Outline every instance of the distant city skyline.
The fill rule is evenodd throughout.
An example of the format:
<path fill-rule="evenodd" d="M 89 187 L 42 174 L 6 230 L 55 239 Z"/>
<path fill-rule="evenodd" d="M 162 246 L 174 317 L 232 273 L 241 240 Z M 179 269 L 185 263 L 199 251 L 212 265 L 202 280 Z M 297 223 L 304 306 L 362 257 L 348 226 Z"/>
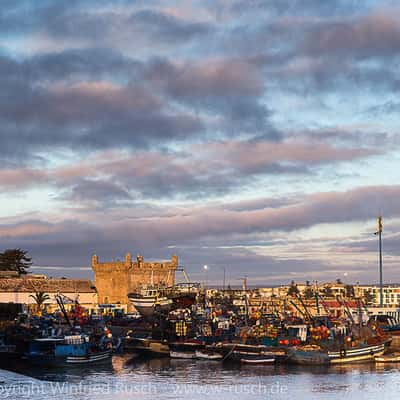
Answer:
<path fill-rule="evenodd" d="M 4 0 L 0 12 L 0 249 L 19 247 L 27 250 L 36 265 L 49 267 L 31 269 L 56 276 L 91 277 L 90 260 L 94 252 L 102 259 L 123 258 L 126 252 L 141 253 L 145 259 L 169 259 L 175 252 L 193 280 L 205 280 L 203 265 L 209 265 L 209 276 L 220 282 L 226 269 L 226 282 L 236 286 L 245 274 L 252 286 L 310 280 L 327 281 L 339 278 L 351 282 L 371 283 L 379 281 L 376 217 L 383 215 L 383 256 L 384 282 L 400 282 L 400 155 L 399 116 L 400 5 L 392 0 L 232 0 L 172 1 L 84 0 L 62 1 Z"/>

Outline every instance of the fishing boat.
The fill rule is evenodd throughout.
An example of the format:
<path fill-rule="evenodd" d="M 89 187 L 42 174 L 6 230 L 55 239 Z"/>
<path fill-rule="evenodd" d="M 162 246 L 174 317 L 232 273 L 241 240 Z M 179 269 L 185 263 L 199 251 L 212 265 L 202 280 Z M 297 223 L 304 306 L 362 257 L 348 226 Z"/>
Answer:
<path fill-rule="evenodd" d="M 387 315 L 372 315 L 369 320 L 368 322 L 369 324 L 374 323 L 385 333 L 389 334 L 393 336 L 400 336 L 400 324 L 396 319 L 391 316 Z"/>
<path fill-rule="evenodd" d="M 328 354 L 331 364 L 337 364 L 357 362 L 366 361 L 372 361 L 376 358 L 374 357 L 383 355 L 386 350 L 385 342 L 376 345 L 360 344 L 359 346 L 347 348 L 344 348 L 338 351 L 328 351 Z"/>
<path fill-rule="evenodd" d="M 372 361 L 376 358 L 374 357 L 383 355 L 386 350 L 385 342 L 373 345 L 363 344 L 348 348 L 344 347 L 339 350 L 326 350 L 317 345 L 308 345 L 291 348 L 288 354 L 288 361 L 295 364 L 309 365 L 341 364 L 368 361 Z"/>
<path fill-rule="evenodd" d="M 171 358 L 176 359 L 195 359 L 197 358 L 195 352 L 176 351 L 172 351 L 172 349 L 169 354 Z"/>
<path fill-rule="evenodd" d="M 159 340 L 143 337 L 138 337 L 126 336 L 124 342 L 124 350 L 127 352 L 138 353 L 136 354 L 151 356 L 168 356 L 170 351 L 167 341 L 163 340 Z"/>
<path fill-rule="evenodd" d="M 5 364 L 16 359 L 20 358 L 21 354 L 17 351 L 17 347 L 16 345 L 12 345 L 4 344 L 4 343 L 0 341 L 0 364 Z"/>
<path fill-rule="evenodd" d="M 200 283 L 183 282 L 185 283 L 179 283 L 168 289 L 166 293 L 167 297 L 172 300 L 174 306 L 178 307 L 185 308 L 189 307 L 194 304 L 199 293 L 200 289 Z"/>
<path fill-rule="evenodd" d="M 295 346 L 288 350 L 288 362 L 292 364 L 307 365 L 326 365 L 330 363 L 330 359 L 327 353 L 323 351 L 320 346 L 314 345 L 306 345 L 304 346 Z"/>
<path fill-rule="evenodd" d="M 201 360 L 214 361 L 219 361 L 223 359 L 223 355 L 219 352 L 214 349 L 210 349 L 204 348 L 206 349 L 197 350 L 195 351 L 195 355 L 197 359 Z"/>
<path fill-rule="evenodd" d="M 173 342 L 169 344 L 170 352 L 170 358 L 177 358 L 192 359 L 196 358 L 196 350 L 201 350 L 205 348 L 205 344 L 201 341 L 195 340 L 187 340 L 185 341 Z"/>
<path fill-rule="evenodd" d="M 53 367 L 73 365 L 92 364 L 111 360 L 112 352 L 112 342 L 105 342 L 95 343 L 91 342 L 89 336 L 81 334 L 82 335 L 70 335 L 59 338 L 54 337 L 40 338 L 33 339 L 29 345 L 29 349 L 25 357 L 31 364 L 49 367 Z"/>
<path fill-rule="evenodd" d="M 263 358 L 268 359 L 273 356 L 274 361 L 282 361 L 286 359 L 287 355 L 286 350 L 280 348 L 274 347 L 269 347 L 262 345 L 252 345 L 237 343 L 226 343 L 217 346 L 217 348 L 220 348 L 225 360 L 229 360 L 238 362 L 242 362 L 243 359 L 249 361 L 253 360 L 255 361 L 258 357 L 261 361 Z"/>
<path fill-rule="evenodd" d="M 275 363 L 275 356 L 271 353 L 269 354 L 265 353 L 263 354 L 255 354 L 243 355 L 240 361 L 242 364 L 259 365 L 270 365 Z"/>
<path fill-rule="evenodd" d="M 375 358 L 375 362 L 380 363 L 385 363 L 400 362 L 400 353 L 398 352 L 394 352 L 396 353 L 386 354 L 388 355 L 376 356 Z"/>
<path fill-rule="evenodd" d="M 166 296 L 166 288 L 162 288 L 153 286 L 144 286 L 137 292 L 129 293 L 128 296 L 130 302 L 140 314 L 146 317 L 152 316 L 155 310 L 166 311 L 170 309 L 173 302 L 174 301 Z"/>

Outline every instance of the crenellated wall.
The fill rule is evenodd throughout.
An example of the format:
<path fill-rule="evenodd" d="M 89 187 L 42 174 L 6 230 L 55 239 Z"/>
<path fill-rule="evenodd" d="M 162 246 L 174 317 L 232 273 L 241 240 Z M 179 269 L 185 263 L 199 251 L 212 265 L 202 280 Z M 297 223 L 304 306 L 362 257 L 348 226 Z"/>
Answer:
<path fill-rule="evenodd" d="M 92 255 L 92 267 L 95 277 L 95 284 L 97 291 L 99 304 L 129 304 L 127 294 L 136 290 L 143 285 L 148 285 L 152 283 L 156 285 L 161 284 L 168 286 L 174 285 L 176 267 L 178 267 L 178 258 L 175 254 L 171 257 L 171 261 L 151 262 L 144 262 L 143 258 L 139 253 L 135 261 L 132 260 L 131 253 L 127 253 L 124 261 L 100 262 L 97 255 Z"/>

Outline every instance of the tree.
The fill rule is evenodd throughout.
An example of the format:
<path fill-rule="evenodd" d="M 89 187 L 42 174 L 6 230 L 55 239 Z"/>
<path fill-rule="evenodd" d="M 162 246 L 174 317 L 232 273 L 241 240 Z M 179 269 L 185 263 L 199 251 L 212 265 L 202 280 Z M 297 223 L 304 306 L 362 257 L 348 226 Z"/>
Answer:
<path fill-rule="evenodd" d="M 45 302 L 45 301 L 50 299 L 49 295 L 42 291 L 38 291 L 40 292 L 36 292 L 35 295 L 30 295 L 30 297 L 32 297 L 36 303 L 39 311 L 41 310 L 43 305 Z"/>
<path fill-rule="evenodd" d="M 343 283 L 341 279 L 339 278 L 336 279 L 336 284 L 341 285 Z"/>
<path fill-rule="evenodd" d="M 0 270 L 5 271 L 15 271 L 22 275 L 27 273 L 26 269 L 28 269 L 32 265 L 31 258 L 27 256 L 27 251 L 23 250 L 19 248 L 13 249 L 7 249 L 2 253 L 0 253 Z"/>

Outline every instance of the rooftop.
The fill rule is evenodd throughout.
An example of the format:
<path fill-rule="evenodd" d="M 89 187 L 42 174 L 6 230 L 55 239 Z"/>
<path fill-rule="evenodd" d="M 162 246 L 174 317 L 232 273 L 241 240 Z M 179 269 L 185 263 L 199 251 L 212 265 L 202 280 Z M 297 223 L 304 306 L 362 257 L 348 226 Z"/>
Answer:
<path fill-rule="evenodd" d="M 43 279 L 31 278 L 28 276 L 25 277 L 17 278 L 4 278 L 0 277 L 0 292 L 32 292 L 39 291 L 55 293 L 57 292 L 68 293 L 74 293 L 81 292 L 88 293 L 92 292 L 95 293 L 96 289 L 90 280 L 78 279 L 55 279 L 51 278 Z"/>

